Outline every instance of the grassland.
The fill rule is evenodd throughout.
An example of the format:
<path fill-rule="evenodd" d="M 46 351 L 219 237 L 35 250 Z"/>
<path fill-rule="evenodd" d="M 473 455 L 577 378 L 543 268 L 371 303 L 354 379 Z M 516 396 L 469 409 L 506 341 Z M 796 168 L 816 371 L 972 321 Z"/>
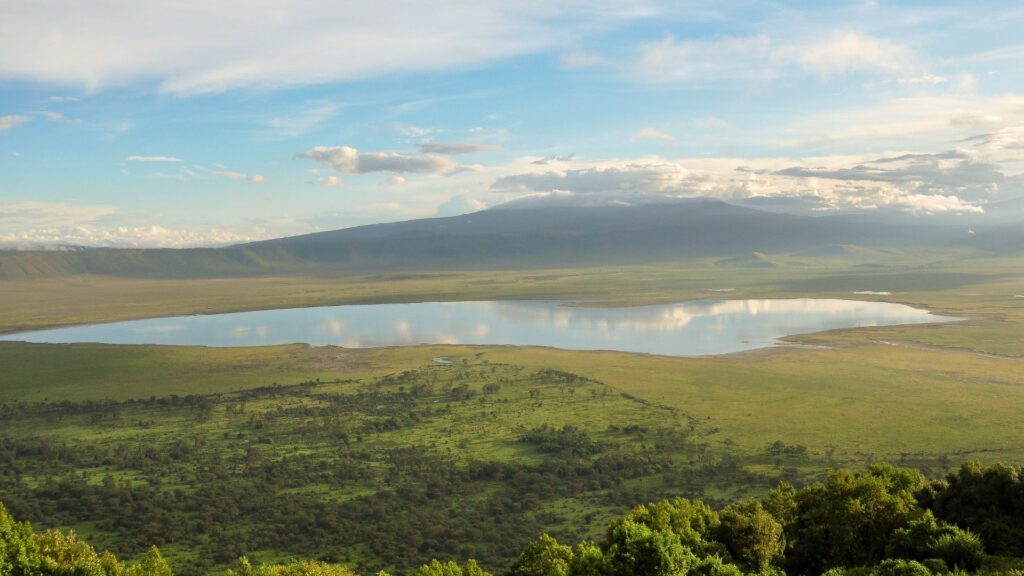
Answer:
<path fill-rule="evenodd" d="M 874 261 L 785 259 L 748 267 L 705 261 L 633 268 L 431 273 L 340 278 L 288 277 L 223 280 L 156 281 L 85 277 L 0 283 L 0 331 L 165 315 L 366 302 L 538 298 L 587 299 L 588 305 L 653 303 L 722 296 L 711 289 L 731 288 L 730 298 L 803 297 L 852 297 L 855 291 L 892 292 L 855 297 L 903 302 L 969 319 L 958 323 L 847 330 L 792 338 L 793 346 L 710 358 L 677 358 L 606 352 L 576 352 L 541 348 L 430 346 L 360 350 L 296 345 L 245 349 L 0 343 L 0 406 L 13 407 L 0 422 L 0 438 L 96 447 L 165 447 L 187 437 L 242 470 L 243 440 L 259 444 L 263 464 L 285 461 L 288 454 L 308 455 L 330 467 L 340 454 L 338 442 L 302 436 L 303 419 L 284 415 L 267 431 L 254 430 L 250 417 L 290 407 L 324 408 L 322 394 L 354 397 L 375 389 L 392 400 L 414 383 L 393 380 L 407 370 L 435 388 L 400 410 L 429 415 L 394 429 L 365 434 L 356 460 L 368 462 L 372 474 L 356 482 L 275 485 L 274 493 L 302 511 L 326 502 L 373 504 L 393 514 L 388 494 L 435 481 L 394 463 L 395 450 L 413 448 L 431 457 L 423 465 L 462 474 L 471 461 L 521 465 L 542 476 L 549 458 L 516 439 L 532 426 L 576 424 L 599 443 L 617 447 L 594 457 L 645 457 L 661 463 L 636 477 L 616 477 L 614 485 L 579 496 L 553 491 L 543 498 L 547 515 L 520 510 L 521 530 L 508 537 L 550 529 L 577 538 L 629 504 L 659 494 L 697 493 L 718 501 L 761 490 L 782 476 L 806 481 L 832 466 L 854 466 L 884 460 L 919 466 L 934 475 L 966 459 L 1021 463 L 1024 453 L 1024 297 L 1024 262 L 1008 259 L 960 261 L 937 256 L 921 262 L 873 257 Z M 451 523 L 483 521 L 485 503 L 523 497 L 500 482 L 481 480 L 458 485 L 474 504 L 464 509 L 428 507 L 434 517 L 405 517 L 408 522 L 442 522 L 454 534 Z M 27 510 L 20 515 L 86 531 L 102 543 L 136 551 L 113 526 L 65 513 Z M 152 483 L 135 472 L 93 462 L 87 465 L 66 464 L 60 471 L 79 474 L 89 486 L 102 486 L 106 476 L 131 485 Z M 197 477 L 167 463 L 166 480 L 153 490 L 180 488 L 186 498 L 195 493 Z M 202 567 L 202 544 L 183 539 L 164 543 L 172 556 Z M 344 430 L 353 437 L 366 423 L 382 419 L 382 403 L 351 417 Z M 20 478 L 23 501 L 56 477 L 29 471 Z M 311 551 L 261 546 L 255 536 L 248 550 L 267 560 Z M 276 384 L 285 388 L 250 401 L 247 417 L 231 411 L 241 397 Z M 382 553 L 360 544 L 343 548 L 353 561 L 379 559 Z M 155 406 L 131 400 L 195 396 L 189 405 Z M 65 399 L 79 407 L 59 421 L 42 413 Z M 550 369 L 580 376 L 575 387 L 542 376 Z M 465 382 L 475 394 L 471 399 L 452 399 L 450 389 Z M 89 415 L 126 400 L 115 420 Z M 632 424 L 662 436 L 626 436 L 618 431 Z M 775 442 L 805 450 L 786 455 L 766 451 Z M 195 402 L 214 405 L 211 415 L 198 422 Z M 341 554 L 334 542 L 312 555 Z M 453 357 L 454 366 L 436 365 L 436 356 Z M 483 394 L 486 384 L 497 384 L 500 392 Z M 503 558 L 501 549 L 489 549 L 492 558 Z"/>
<path fill-rule="evenodd" d="M 830 445 L 853 459 L 923 453 L 1018 459 L 1024 458 L 1024 429 L 1016 420 L 1024 392 L 1024 297 L 1024 267 L 1016 260 L 998 259 L 961 262 L 936 258 L 920 265 L 897 259 L 868 266 L 854 261 L 820 260 L 767 268 L 735 268 L 707 261 L 634 268 L 413 274 L 350 278 L 275 278 L 173 282 L 91 278 L 16 282 L 4 286 L 0 323 L 4 329 L 169 314 L 356 302 L 522 298 L 574 298 L 591 300 L 591 305 L 652 303 L 721 295 L 709 289 L 731 287 L 730 297 L 851 297 L 856 290 L 893 293 L 855 296 L 904 302 L 967 318 L 964 322 L 837 331 L 791 339 L 802 346 L 713 358 L 677 358 L 519 348 L 486 349 L 488 356 L 537 369 L 549 366 L 596 378 L 626 392 L 691 411 L 715 422 L 724 435 L 742 446 L 760 446 L 770 434 L 823 451 Z M 0 399 L 125 399 L 156 395 L 225 392 L 275 382 L 292 383 L 314 378 L 361 378 L 429 364 L 432 354 L 467 354 L 466 348 L 442 351 L 429 347 L 364 351 L 294 346 L 241 349 L 215 349 L 180 347 L 31 346 L 0 344 Z"/>
<path fill-rule="evenodd" d="M 596 538 L 607 521 L 638 501 L 684 493 L 722 502 L 766 489 L 782 477 L 797 480 L 813 477 L 825 463 L 801 449 L 736 451 L 725 445 L 710 447 L 717 432 L 706 423 L 677 408 L 640 399 L 597 380 L 569 373 L 490 361 L 486 351 L 448 349 L 460 353 L 451 365 L 430 363 L 386 376 L 305 381 L 297 384 L 250 387 L 240 391 L 119 401 L 5 402 L 0 409 L 0 460 L 8 466 L 0 476 L 0 496 L 11 510 L 44 526 L 74 527 L 94 541 L 131 557 L 155 541 L 185 573 L 196 573 L 249 554 L 265 562 L 295 556 L 340 560 L 362 566 L 410 569 L 425 557 L 471 555 L 497 567 L 507 563 L 539 530 L 553 531 L 568 539 Z"/>

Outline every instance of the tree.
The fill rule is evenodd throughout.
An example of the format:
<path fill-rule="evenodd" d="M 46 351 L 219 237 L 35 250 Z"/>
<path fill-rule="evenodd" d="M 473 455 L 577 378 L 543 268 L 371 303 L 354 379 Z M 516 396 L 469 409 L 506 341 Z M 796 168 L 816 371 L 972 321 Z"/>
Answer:
<path fill-rule="evenodd" d="M 32 537 L 33 533 L 31 526 L 27 523 L 16 522 L 8 513 L 5 507 L 0 503 L 0 574 L 12 576 L 35 576 L 38 572 L 40 561 L 40 557 L 38 548 Z"/>
<path fill-rule="evenodd" d="M 125 576 L 173 576 L 173 572 L 168 564 L 161 554 L 156 546 L 151 546 L 148 552 L 139 563 L 132 566 L 125 571 Z"/>
<path fill-rule="evenodd" d="M 785 541 L 782 524 L 764 508 L 760 502 L 748 500 L 729 506 L 719 514 L 720 524 L 717 532 L 719 541 L 723 543 L 733 558 L 746 570 L 760 572 L 767 570 L 777 561 L 781 559 L 785 546 Z"/>
<path fill-rule="evenodd" d="M 871 571 L 871 576 L 931 576 L 932 572 L 925 566 L 913 560 L 889 559 L 880 563 L 875 569 Z"/>
<path fill-rule="evenodd" d="M 481 569 L 475 560 L 469 559 L 464 566 L 460 566 L 457 562 L 452 561 L 442 562 L 435 559 L 429 564 L 423 565 L 413 573 L 413 576 L 492 576 Z"/>
<path fill-rule="evenodd" d="M 506 574 L 508 576 L 567 576 L 574 555 L 572 549 L 568 546 L 559 544 L 557 540 L 546 534 L 542 534 L 539 538 L 532 542 L 512 565 Z"/>
<path fill-rule="evenodd" d="M 907 527 L 896 530 L 887 549 L 887 554 L 891 557 L 922 561 L 930 559 L 941 559 L 947 566 L 962 570 L 973 571 L 981 566 L 984 556 L 984 550 L 980 539 L 975 534 L 937 520 L 929 510 L 921 518 L 911 521 Z"/>
<path fill-rule="evenodd" d="M 913 494 L 925 486 L 926 482 L 920 473 L 885 465 L 871 467 L 867 472 L 854 474 L 845 471 L 830 473 L 825 481 L 817 483 L 796 494 L 797 511 L 789 533 L 792 539 L 792 554 L 789 560 L 790 567 L 798 574 L 819 574 L 831 567 L 873 565 L 885 558 L 887 544 L 896 530 L 905 526 L 920 513 Z"/>
<path fill-rule="evenodd" d="M 264 565 L 254 568 L 246 557 L 241 557 L 238 562 L 236 569 L 227 571 L 224 576 L 356 576 L 354 572 L 344 566 L 327 564 L 318 562 L 302 561 L 284 565 Z M 377 576 L 387 576 L 386 573 L 381 572 Z"/>
<path fill-rule="evenodd" d="M 56 576 L 120 576 L 124 571 L 124 565 L 108 552 L 97 554 L 94 548 L 80 539 L 72 532 L 65 534 L 56 529 L 33 535 L 41 556 L 40 567 L 41 573 Z"/>
<path fill-rule="evenodd" d="M 698 500 L 692 501 L 681 498 L 670 499 L 636 507 L 620 521 L 638 523 L 657 531 L 664 531 L 676 535 L 682 545 L 699 555 L 706 555 L 722 552 L 721 546 L 712 539 L 719 524 L 719 517 L 709 506 Z M 609 532 L 616 529 L 614 523 Z"/>
<path fill-rule="evenodd" d="M 605 574 L 606 570 L 606 562 L 601 548 L 591 542 L 582 542 L 576 546 L 574 553 L 571 559 L 568 572 L 569 576 L 601 576 Z"/>
<path fill-rule="evenodd" d="M 769 491 L 768 496 L 764 498 L 762 502 L 764 509 L 768 512 L 784 527 L 792 523 L 796 515 L 797 505 L 796 496 L 797 492 L 793 485 L 786 482 L 780 482 L 776 487 Z"/>
<path fill-rule="evenodd" d="M 932 506 L 936 516 L 945 521 L 969 529 L 979 535 L 989 552 L 993 554 L 1013 556 L 1024 556 L 1024 523 L 1019 519 L 1024 518 L 1024 471 L 1020 467 L 997 464 L 987 468 L 976 462 L 967 462 L 955 473 L 949 475 L 944 483 L 939 484 L 936 488 Z"/>
<path fill-rule="evenodd" d="M 711 556 L 698 560 L 689 570 L 686 576 L 743 576 L 743 572 L 734 564 L 725 563 L 719 556 Z"/>
<path fill-rule="evenodd" d="M 607 548 L 604 553 L 608 576 L 675 576 L 686 569 L 697 560 L 692 553 L 682 545 L 679 537 L 676 533 L 664 530 L 656 530 L 644 524 L 626 520 L 615 525 L 609 534 Z"/>

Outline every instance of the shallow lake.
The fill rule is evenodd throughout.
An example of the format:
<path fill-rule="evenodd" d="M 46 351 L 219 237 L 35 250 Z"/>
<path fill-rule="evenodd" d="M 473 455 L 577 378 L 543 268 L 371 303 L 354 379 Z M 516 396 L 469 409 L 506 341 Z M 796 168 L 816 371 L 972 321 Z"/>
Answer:
<path fill-rule="evenodd" d="M 685 356 L 721 354 L 778 345 L 780 337 L 844 328 L 937 322 L 956 320 L 900 304 L 832 299 L 766 299 L 758 300 L 701 300 L 662 305 L 610 308 L 570 306 L 557 302 L 529 301 L 501 301 L 359 305 L 271 310 L 224 314 L 172 317 L 81 326 L 3 335 L 0 339 L 52 343 L 93 342 L 116 344 L 152 344 L 224 346 L 249 346 L 292 343 L 345 346 L 354 348 L 419 344 L 488 344 L 533 345 L 585 350 L 611 350 Z"/>

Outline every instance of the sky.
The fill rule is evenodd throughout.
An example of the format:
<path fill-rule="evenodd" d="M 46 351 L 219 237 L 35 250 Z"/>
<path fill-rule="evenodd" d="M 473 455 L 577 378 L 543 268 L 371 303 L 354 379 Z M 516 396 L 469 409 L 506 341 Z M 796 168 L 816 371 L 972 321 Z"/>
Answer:
<path fill-rule="evenodd" d="M 1018 2 L 818 2 L 437 0 L 430 2 L 381 0 L 146 0 L 0 0 L 0 243 L 0 247 L 75 245 L 169 247 L 219 245 L 358 225 L 466 213 L 524 198 L 596 203 L 666 196 L 759 200 L 810 214 L 892 210 L 918 215 L 980 214 L 1024 194 L 1024 6 Z"/>

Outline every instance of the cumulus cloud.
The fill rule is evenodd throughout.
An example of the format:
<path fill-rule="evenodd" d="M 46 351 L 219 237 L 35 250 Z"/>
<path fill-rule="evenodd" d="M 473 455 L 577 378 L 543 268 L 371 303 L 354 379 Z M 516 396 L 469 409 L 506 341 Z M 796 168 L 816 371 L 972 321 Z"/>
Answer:
<path fill-rule="evenodd" d="M 472 142 L 423 142 L 418 145 L 421 152 L 427 154 L 454 155 L 479 153 L 484 152 L 493 152 L 500 151 L 501 147 L 497 145 Z"/>
<path fill-rule="evenodd" d="M 553 163 L 566 162 L 570 162 L 576 157 L 576 153 L 570 153 L 566 155 L 560 156 L 551 155 L 529 161 L 532 165 L 548 165 Z"/>
<path fill-rule="evenodd" d="M 982 161 L 961 150 L 932 154 L 902 154 L 879 157 L 862 156 L 829 156 L 802 159 L 784 158 L 692 158 L 669 160 L 654 157 L 636 160 L 593 160 L 561 163 L 558 169 L 525 161 L 520 164 L 520 172 L 500 175 L 492 182 L 491 191 L 532 199 L 534 205 L 547 194 L 576 205 L 607 205 L 614 202 L 636 203 L 649 202 L 656 198 L 714 197 L 729 200 L 756 200 L 755 205 L 802 211 L 873 210 L 883 208 L 926 213 L 953 212 L 981 212 L 985 202 L 1017 189 L 1024 194 L 1024 178 L 1008 178 L 998 165 Z"/>
<path fill-rule="evenodd" d="M 873 182 L 894 184 L 911 194 L 941 196 L 950 192 L 975 201 L 991 198 L 997 194 L 1006 177 L 995 165 L 972 160 L 965 152 L 951 151 L 937 154 L 907 154 L 894 157 L 880 158 L 857 165 L 834 168 L 793 167 L 780 170 L 776 174 L 793 177 L 835 180 L 850 182 Z"/>
<path fill-rule="evenodd" d="M 663 162 L 630 162 L 625 164 L 612 162 L 602 165 L 583 166 L 564 170 L 537 172 L 510 175 L 499 178 L 492 184 L 492 190 L 507 193 L 551 192 L 557 190 L 583 194 L 601 193 L 606 194 L 634 193 L 639 194 L 686 194 L 685 184 L 691 176 L 690 172 L 679 163 Z"/>
<path fill-rule="evenodd" d="M 127 161 L 136 162 L 174 163 L 183 161 L 182 159 L 175 157 L 158 155 L 150 156 L 133 155 L 126 158 Z"/>
<path fill-rule="evenodd" d="M 336 176 L 327 176 L 316 179 L 316 183 L 322 186 L 333 187 L 342 185 L 343 183 L 342 179 Z"/>
<path fill-rule="evenodd" d="M 480 211 L 488 207 L 486 203 L 479 199 L 463 195 L 456 195 L 440 205 L 436 211 L 435 216 L 441 217 L 452 216 Z"/>
<path fill-rule="evenodd" d="M 30 2 L 6 12 L 0 23 L 0 77 L 82 87 L 92 91 L 137 80 L 155 80 L 163 92 L 194 94 L 254 86 L 274 88 L 354 80 L 399 72 L 463 69 L 514 56 L 578 45 L 582 36 L 604 24 L 648 16 L 653 12 L 646 1 L 625 6 L 611 0 L 570 0 L 558 3 L 504 0 L 441 0 L 429 3 L 356 0 L 341 3 L 324 0 L 301 0 L 273 9 L 256 9 L 246 0 L 223 0 L 202 5 L 174 0 L 151 0 L 140 3 L 106 2 L 101 10 L 74 0 L 52 0 L 44 3 Z"/>
<path fill-rule="evenodd" d="M 633 135 L 635 139 L 649 139 L 665 141 L 675 143 L 676 139 L 672 136 L 666 133 L 653 128 L 643 128 Z"/>
<path fill-rule="evenodd" d="M 346 146 L 318 146 L 296 155 L 297 158 L 309 159 L 344 173 L 359 174 L 378 172 L 413 173 L 446 173 L 458 168 L 458 164 L 446 156 L 434 154 L 406 154 L 390 151 L 364 153 L 354 148 Z"/>
<path fill-rule="evenodd" d="M 16 126 L 30 122 L 33 119 L 29 116 L 19 115 L 8 115 L 6 116 L 0 116 L 0 131 L 7 130 Z"/>
<path fill-rule="evenodd" d="M 265 182 L 266 180 L 265 176 L 256 174 L 250 174 L 233 171 L 218 171 L 213 173 L 214 175 L 238 181 L 245 181 L 251 183 L 257 184 Z"/>

